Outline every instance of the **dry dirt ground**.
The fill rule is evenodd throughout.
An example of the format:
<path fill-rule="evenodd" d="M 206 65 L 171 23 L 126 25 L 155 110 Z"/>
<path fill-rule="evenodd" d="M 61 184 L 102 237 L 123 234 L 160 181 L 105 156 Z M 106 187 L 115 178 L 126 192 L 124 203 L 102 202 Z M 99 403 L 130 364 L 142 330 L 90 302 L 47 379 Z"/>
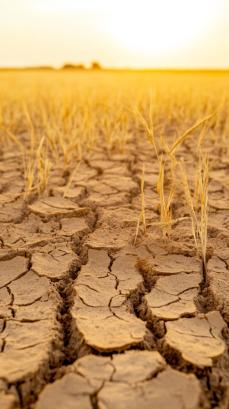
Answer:
<path fill-rule="evenodd" d="M 23 185 L 22 160 L 19 153 L 2 152 L 0 162 L 1 181 L 0 212 L 1 229 L 0 236 L 0 409 L 138 409 L 167 409 L 228 408 L 229 374 L 228 339 L 227 325 L 229 320 L 228 278 L 229 268 L 229 218 L 229 162 L 227 158 L 221 160 L 214 151 L 210 181 L 209 236 L 210 253 L 206 271 L 195 254 L 190 227 L 185 220 L 176 225 L 168 240 L 163 240 L 159 230 L 152 228 L 145 237 L 139 238 L 135 247 L 133 243 L 140 206 L 141 162 L 145 163 L 145 192 L 147 221 L 158 220 L 158 201 L 155 189 L 157 168 L 152 150 L 145 142 L 129 142 L 128 154 L 110 154 L 102 148 L 83 160 L 68 190 L 62 195 L 68 180 L 68 174 L 59 168 L 51 173 L 47 195 L 24 200 L 21 193 Z M 176 215 L 185 215 L 184 207 L 178 202 L 175 209 Z M 182 148 L 188 159 L 189 152 L 187 146 Z M 189 156 L 190 169 L 194 160 Z"/>

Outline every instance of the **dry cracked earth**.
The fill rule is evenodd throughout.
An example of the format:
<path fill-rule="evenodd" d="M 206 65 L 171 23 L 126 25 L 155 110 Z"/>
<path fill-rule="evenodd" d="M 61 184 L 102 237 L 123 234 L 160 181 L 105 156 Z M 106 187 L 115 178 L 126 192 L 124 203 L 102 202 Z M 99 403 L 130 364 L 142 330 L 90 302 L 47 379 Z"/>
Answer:
<path fill-rule="evenodd" d="M 207 409 L 214 408 L 227 409 L 229 404 L 229 368 L 228 341 L 229 301 L 228 296 L 229 276 L 229 161 L 225 159 L 219 162 L 216 150 L 212 153 L 211 164 L 209 222 L 209 240 L 210 252 L 206 270 L 195 254 L 189 222 L 185 219 L 180 221 L 171 232 L 169 239 L 163 241 L 161 233 L 155 226 L 133 246 L 137 218 L 140 207 L 140 184 L 142 163 L 145 163 L 145 187 L 146 217 L 149 224 L 158 220 L 158 200 L 156 192 L 157 166 L 153 152 L 145 142 L 129 143 L 128 154 L 110 154 L 104 149 L 98 150 L 83 161 L 67 189 L 69 174 L 61 169 L 52 170 L 46 195 L 23 200 L 22 158 L 7 151 L 1 153 L 0 168 L 1 175 L 0 218 L 0 409 L 7 409 L 144 409 Z M 180 149 L 190 166 L 194 166 L 189 146 Z M 178 201 L 173 209 L 176 216 L 185 216 L 185 207 Z"/>

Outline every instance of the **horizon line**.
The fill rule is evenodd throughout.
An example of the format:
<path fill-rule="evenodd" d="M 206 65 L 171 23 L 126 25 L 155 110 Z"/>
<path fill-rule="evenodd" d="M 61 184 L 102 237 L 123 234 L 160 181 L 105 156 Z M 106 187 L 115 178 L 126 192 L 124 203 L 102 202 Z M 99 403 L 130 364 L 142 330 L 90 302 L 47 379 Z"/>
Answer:
<path fill-rule="evenodd" d="M 99 64 L 99 67 L 95 68 L 90 66 L 88 67 L 83 64 L 66 63 L 61 66 L 57 67 L 50 65 L 42 65 L 20 66 L 0 66 L 0 71 L 17 71 L 36 70 L 55 71 L 59 72 L 60 71 L 79 71 L 84 72 L 84 71 L 88 72 L 94 71 L 92 72 L 99 71 L 115 71 L 150 72 L 211 72 L 229 72 L 229 67 L 191 67 L 193 68 L 187 67 L 144 67 L 146 68 L 140 67 L 106 67 Z"/>

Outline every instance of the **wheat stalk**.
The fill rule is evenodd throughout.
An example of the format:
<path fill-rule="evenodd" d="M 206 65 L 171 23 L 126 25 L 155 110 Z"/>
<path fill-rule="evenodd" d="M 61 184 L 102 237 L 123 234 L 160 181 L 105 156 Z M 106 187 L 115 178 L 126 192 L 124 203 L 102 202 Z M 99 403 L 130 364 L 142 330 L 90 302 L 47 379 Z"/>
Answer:
<path fill-rule="evenodd" d="M 165 165 L 163 157 L 160 158 L 159 167 L 159 174 L 157 186 L 157 190 L 159 195 L 160 201 L 160 225 L 162 226 L 163 230 L 163 236 L 166 237 L 168 236 L 168 232 L 171 227 L 172 223 L 172 217 L 171 206 L 174 195 L 174 190 L 172 185 L 170 188 L 169 193 L 167 197 L 166 198 L 165 191 Z"/>
<path fill-rule="evenodd" d="M 209 115 L 206 117 L 197 122 L 197 123 L 184 132 L 180 137 L 178 137 L 172 146 L 168 153 L 171 155 L 174 154 L 178 146 L 183 143 L 184 140 L 195 130 L 200 126 L 204 124 L 216 114 L 214 113 L 210 115 Z"/>
<path fill-rule="evenodd" d="M 184 189 L 186 201 L 189 210 L 192 226 L 192 232 L 194 239 L 196 249 L 198 254 L 201 253 L 201 257 L 203 261 L 204 267 L 206 268 L 207 247 L 208 229 L 208 192 L 209 170 L 209 163 L 208 156 L 204 155 L 200 155 L 199 162 L 198 170 L 196 176 L 196 187 L 192 195 L 189 185 L 186 171 L 183 164 L 180 162 L 180 166 Z"/>
<path fill-rule="evenodd" d="M 143 225 L 144 234 L 146 234 L 146 226 L 145 207 L 145 197 L 144 193 L 145 177 L 145 168 L 144 164 L 142 168 L 141 185 L 141 210 L 138 218 L 137 223 L 136 231 L 134 241 L 134 245 L 136 245 L 136 243 L 139 233 L 141 222 Z"/>

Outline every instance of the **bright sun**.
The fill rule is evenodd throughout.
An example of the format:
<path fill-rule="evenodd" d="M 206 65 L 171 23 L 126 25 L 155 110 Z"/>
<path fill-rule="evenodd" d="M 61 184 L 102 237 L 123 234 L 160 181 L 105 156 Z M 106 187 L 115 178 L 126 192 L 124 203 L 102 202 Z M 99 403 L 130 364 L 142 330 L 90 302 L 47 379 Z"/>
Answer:
<path fill-rule="evenodd" d="M 223 0 L 145 0 L 135 1 L 123 0 L 121 5 L 116 12 L 113 13 L 112 18 L 107 29 L 115 40 L 123 46 L 131 51 L 140 52 L 146 55 L 163 53 L 182 48 L 188 45 L 195 40 L 208 33 L 208 31 L 217 19 L 221 8 L 223 4 Z"/>

